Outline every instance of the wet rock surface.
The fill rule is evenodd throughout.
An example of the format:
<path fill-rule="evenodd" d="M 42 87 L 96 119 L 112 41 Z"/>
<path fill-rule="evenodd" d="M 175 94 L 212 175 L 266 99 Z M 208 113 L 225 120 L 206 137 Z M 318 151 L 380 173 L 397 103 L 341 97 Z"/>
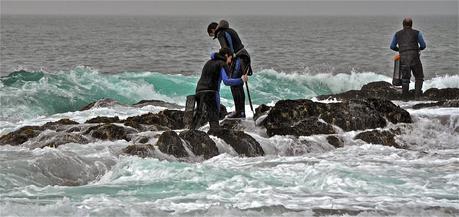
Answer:
<path fill-rule="evenodd" d="M 407 111 L 389 101 L 380 99 L 347 100 L 339 103 L 324 103 L 314 102 L 310 100 L 298 99 L 300 100 L 279 100 L 269 112 L 263 124 L 267 130 L 268 136 L 279 135 L 284 135 L 307 136 L 317 134 L 331 134 L 335 133 L 334 129 L 329 125 L 334 125 L 339 127 L 345 131 L 381 128 L 387 126 L 386 118 L 393 123 L 412 123 L 411 117 Z"/>
<path fill-rule="evenodd" d="M 153 153 L 155 149 L 153 145 L 149 144 L 142 144 L 138 145 L 130 145 L 122 150 L 122 152 L 129 155 L 133 155 L 138 156 L 144 158 L 149 157 L 153 157 Z"/>
<path fill-rule="evenodd" d="M 431 88 L 425 91 L 421 97 L 415 98 L 414 94 L 414 90 L 411 90 L 407 98 L 405 98 L 402 96 L 400 87 L 394 86 L 387 82 L 383 81 L 379 81 L 377 82 L 372 82 L 365 85 L 359 90 L 352 90 L 337 94 L 327 95 L 322 95 L 317 97 L 317 99 L 322 100 L 329 99 L 348 100 L 353 99 L 376 98 L 384 99 L 389 100 L 425 100 L 450 100 L 459 99 L 459 88 L 447 88 L 443 89 Z"/>
<path fill-rule="evenodd" d="M 196 130 L 187 130 L 180 133 L 179 137 L 188 142 L 188 144 L 192 152 L 197 156 L 202 156 L 206 159 L 208 159 L 218 155 L 219 153 L 217 147 L 215 143 L 205 132 Z"/>
<path fill-rule="evenodd" d="M 110 141 L 119 140 L 123 140 L 130 141 L 130 137 L 127 135 L 133 133 L 137 132 L 135 130 L 126 128 L 118 125 L 112 124 L 102 124 L 104 125 L 99 125 L 91 127 L 83 134 L 88 134 L 95 138 L 103 140 L 112 140 Z"/>
<path fill-rule="evenodd" d="M 389 146 L 397 148 L 406 148 L 396 142 L 394 137 L 396 132 L 392 131 L 393 132 L 386 130 L 373 130 L 371 131 L 367 131 L 360 133 L 353 138 L 356 139 L 360 139 L 368 143 L 375 144 L 380 144 L 385 146 Z"/>
<path fill-rule="evenodd" d="M 109 117 L 97 116 L 97 117 L 90 119 L 84 122 L 87 123 L 121 123 L 121 121 L 118 116 L 113 117 Z"/>
<path fill-rule="evenodd" d="M 32 142 L 31 148 L 36 148 L 51 147 L 55 148 L 59 146 L 64 144 L 71 143 L 85 144 L 89 143 L 89 139 L 82 135 L 77 133 L 56 132 L 52 133 L 48 133 L 39 135 L 36 140 Z"/>
<path fill-rule="evenodd" d="M 39 135 L 43 129 L 42 127 L 38 126 L 26 126 L 14 131 L 0 137 L 0 145 L 9 145 L 16 146 L 21 144 L 32 138 L 33 138 Z"/>
<path fill-rule="evenodd" d="M 269 112 L 270 111 L 272 107 L 264 104 L 261 105 L 255 109 L 255 113 L 253 118 L 257 126 L 263 125 L 266 117 Z"/>
<path fill-rule="evenodd" d="M 260 145 L 254 138 L 247 134 L 242 131 L 231 130 L 221 128 L 223 129 L 213 129 L 208 132 L 209 135 L 212 135 L 222 139 L 228 144 L 240 155 L 250 157 L 263 156 L 264 152 Z"/>
<path fill-rule="evenodd" d="M 459 107 L 459 100 L 451 100 L 449 101 L 440 101 L 432 103 L 422 103 L 416 104 L 411 108 L 415 109 L 419 109 L 431 107 Z"/>
<path fill-rule="evenodd" d="M 88 105 L 82 107 L 80 110 L 81 111 L 89 110 L 94 108 L 109 107 L 117 105 L 123 105 L 117 101 L 113 99 L 108 98 L 104 98 L 88 104 Z"/>
<path fill-rule="evenodd" d="M 172 155 L 178 158 L 187 157 L 189 156 L 183 145 L 182 141 L 178 134 L 174 131 L 164 131 L 160 136 L 156 144 L 160 151 L 166 154 Z"/>
<path fill-rule="evenodd" d="M 155 106 L 164 107 L 170 109 L 181 109 L 184 107 L 174 103 L 171 103 L 159 100 L 142 100 L 132 105 L 134 107 L 142 107 L 150 105 Z"/>
<path fill-rule="evenodd" d="M 339 138 L 336 136 L 329 136 L 325 139 L 327 139 L 328 143 L 336 148 L 339 148 L 344 147 L 344 141 L 340 138 Z"/>

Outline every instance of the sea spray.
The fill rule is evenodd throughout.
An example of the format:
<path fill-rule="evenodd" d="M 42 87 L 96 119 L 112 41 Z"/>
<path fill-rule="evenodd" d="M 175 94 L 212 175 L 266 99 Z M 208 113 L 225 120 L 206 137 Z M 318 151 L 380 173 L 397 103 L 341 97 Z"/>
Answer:
<path fill-rule="evenodd" d="M 15 122 L 40 116 L 79 110 L 83 106 L 102 98 L 111 98 L 123 104 L 131 104 L 144 99 L 155 99 L 183 105 L 187 95 L 193 94 L 198 76 L 173 75 L 150 72 L 129 72 L 114 74 L 101 73 L 91 68 L 85 67 L 77 67 L 72 70 L 53 73 L 39 71 L 35 72 L 19 71 L 1 78 L 0 89 L 0 99 L 2 107 L 0 115 L 0 121 Z M 390 81 L 389 77 L 371 72 L 364 72 L 358 73 L 353 71 L 348 74 L 340 73 L 341 74 L 321 73 L 317 74 L 301 73 L 288 74 L 271 70 L 262 70 L 255 73 L 249 80 L 253 103 L 257 105 L 274 102 L 283 99 L 313 98 L 318 95 L 327 94 L 332 94 L 354 89 L 358 89 L 365 84 L 372 81 Z M 438 77 L 425 82 L 425 88 L 436 87 L 459 87 L 459 75 Z M 222 87 L 221 95 L 223 105 L 233 106 L 233 101 L 229 88 Z"/>

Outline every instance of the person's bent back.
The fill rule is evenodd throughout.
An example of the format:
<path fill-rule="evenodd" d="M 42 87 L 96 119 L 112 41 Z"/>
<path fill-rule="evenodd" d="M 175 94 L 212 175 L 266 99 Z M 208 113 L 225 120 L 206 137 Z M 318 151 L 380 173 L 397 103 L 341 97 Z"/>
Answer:
<path fill-rule="evenodd" d="M 207 114 L 210 126 L 211 129 L 219 127 L 218 120 L 219 120 L 220 102 L 220 86 L 221 82 L 228 86 L 235 86 L 242 85 L 247 80 L 247 76 L 243 76 L 243 78 L 238 78 L 234 79 L 228 78 L 228 64 L 230 64 L 232 60 L 233 54 L 231 50 L 227 48 L 223 48 L 217 53 L 213 53 L 210 60 L 204 65 L 201 76 L 197 84 L 196 91 L 196 102 L 198 105 L 197 111 L 193 119 L 193 122 L 191 128 L 194 129 L 198 128 L 204 115 Z"/>

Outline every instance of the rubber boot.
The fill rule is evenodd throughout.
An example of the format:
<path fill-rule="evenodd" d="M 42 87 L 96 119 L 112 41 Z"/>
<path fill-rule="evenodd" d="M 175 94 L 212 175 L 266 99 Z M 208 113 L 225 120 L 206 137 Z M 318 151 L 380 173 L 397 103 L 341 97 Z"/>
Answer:
<path fill-rule="evenodd" d="M 404 101 L 407 101 L 409 97 L 409 83 L 402 83 L 402 97 Z"/>
<path fill-rule="evenodd" d="M 218 121 L 211 121 L 209 122 L 210 128 L 210 130 L 217 130 L 221 128 Z"/>
<path fill-rule="evenodd" d="M 420 98 L 422 96 L 422 92 L 423 80 L 416 80 L 415 83 L 415 96 L 416 98 Z"/>

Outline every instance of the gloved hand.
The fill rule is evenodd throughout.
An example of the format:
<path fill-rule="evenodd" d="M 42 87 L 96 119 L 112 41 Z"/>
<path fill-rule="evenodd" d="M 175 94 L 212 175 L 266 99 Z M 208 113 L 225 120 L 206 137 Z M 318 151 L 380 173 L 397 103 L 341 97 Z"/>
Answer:
<path fill-rule="evenodd" d="M 242 79 L 244 83 L 248 81 L 248 77 L 245 73 L 241 78 Z"/>

